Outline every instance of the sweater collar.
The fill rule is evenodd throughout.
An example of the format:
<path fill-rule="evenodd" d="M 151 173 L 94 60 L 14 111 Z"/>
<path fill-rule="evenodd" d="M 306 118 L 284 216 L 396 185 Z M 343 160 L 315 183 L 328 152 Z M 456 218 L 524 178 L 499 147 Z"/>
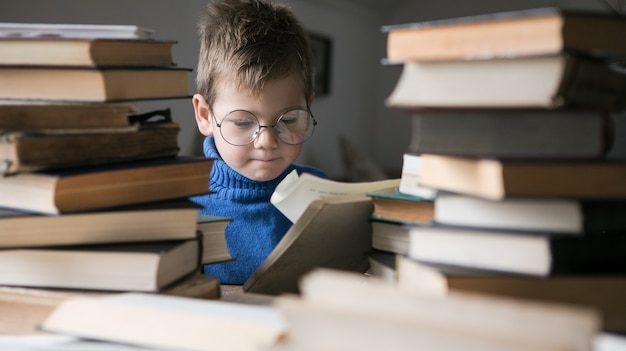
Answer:
<path fill-rule="evenodd" d="M 211 188 L 216 190 L 216 187 L 232 189 L 236 189 L 265 190 L 273 192 L 277 185 L 294 169 L 293 165 L 287 168 L 283 173 L 273 180 L 265 181 L 256 181 L 248 178 L 240 174 L 225 163 L 217 150 L 213 135 L 205 138 L 203 146 L 205 157 L 214 159 L 214 164 L 211 173 Z"/>

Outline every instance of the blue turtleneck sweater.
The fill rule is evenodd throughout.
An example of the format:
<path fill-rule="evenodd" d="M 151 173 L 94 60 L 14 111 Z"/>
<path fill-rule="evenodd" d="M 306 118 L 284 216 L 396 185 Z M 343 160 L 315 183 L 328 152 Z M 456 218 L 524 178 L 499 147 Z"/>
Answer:
<path fill-rule="evenodd" d="M 226 226 L 226 239 L 229 251 L 235 260 L 228 262 L 204 265 L 204 273 L 217 277 L 224 284 L 243 284 L 255 271 L 271 252 L 285 234 L 292 224 L 287 218 L 270 203 L 270 198 L 275 188 L 292 170 L 296 169 L 299 174 L 306 172 L 318 176 L 327 177 L 322 171 L 311 167 L 295 165 L 291 165 L 278 178 L 268 181 L 255 181 L 241 175 L 227 165 L 217 151 L 213 136 L 205 138 L 203 146 L 205 157 L 215 159 L 210 178 L 210 194 L 192 197 L 191 200 L 203 207 L 200 212 L 205 214 L 230 217 L 235 219 Z"/>

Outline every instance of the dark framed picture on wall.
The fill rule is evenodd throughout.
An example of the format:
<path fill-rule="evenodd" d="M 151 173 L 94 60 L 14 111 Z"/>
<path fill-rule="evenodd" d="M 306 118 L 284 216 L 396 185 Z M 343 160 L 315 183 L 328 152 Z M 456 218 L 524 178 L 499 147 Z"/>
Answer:
<path fill-rule="evenodd" d="M 310 39 L 315 71 L 315 92 L 317 97 L 324 96 L 330 94 L 331 68 L 332 42 L 330 37 L 314 33 L 308 33 Z"/>

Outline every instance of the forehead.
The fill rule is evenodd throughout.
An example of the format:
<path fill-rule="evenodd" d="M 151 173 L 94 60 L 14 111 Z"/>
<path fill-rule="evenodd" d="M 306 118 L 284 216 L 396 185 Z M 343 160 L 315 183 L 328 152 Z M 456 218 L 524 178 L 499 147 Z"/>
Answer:
<path fill-rule="evenodd" d="M 243 87 L 231 80 L 223 82 L 217 91 L 216 98 L 213 105 L 215 109 L 225 112 L 227 110 L 244 109 L 256 113 L 262 114 L 279 112 L 289 108 L 306 108 L 306 101 L 304 89 L 304 84 L 299 76 L 295 75 L 291 75 L 284 77 L 270 80 L 264 84 L 262 88 L 256 91 L 248 87 Z"/>

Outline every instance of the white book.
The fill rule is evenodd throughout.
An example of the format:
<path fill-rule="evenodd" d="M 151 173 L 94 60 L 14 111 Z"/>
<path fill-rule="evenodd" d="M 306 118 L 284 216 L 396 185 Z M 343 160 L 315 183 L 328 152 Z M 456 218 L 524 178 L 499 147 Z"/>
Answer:
<path fill-rule="evenodd" d="M 43 37 L 76 38 L 84 38 L 131 39 L 151 39 L 154 35 L 154 30 L 133 25 L 110 25 L 88 24 L 64 24 L 42 23 L 16 23 L 0 22 L 0 38 L 28 38 L 32 37 L 37 38 Z"/>

